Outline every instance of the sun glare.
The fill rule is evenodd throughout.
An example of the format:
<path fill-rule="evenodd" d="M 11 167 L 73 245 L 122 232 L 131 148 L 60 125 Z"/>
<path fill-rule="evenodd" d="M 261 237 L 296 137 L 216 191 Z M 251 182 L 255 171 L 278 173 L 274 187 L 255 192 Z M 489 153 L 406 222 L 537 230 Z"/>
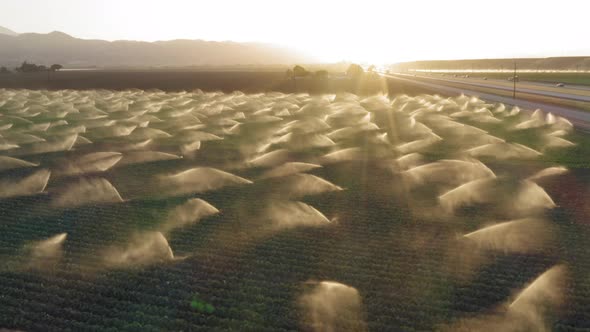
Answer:
<path fill-rule="evenodd" d="M 586 27 L 590 1 L 486 0 L 408 0 L 402 1 L 278 0 L 1 0 L 0 16 L 0 331 L 244 331 L 547 331 L 584 330 L 589 327 L 590 261 L 590 53 Z"/>
<path fill-rule="evenodd" d="M 357 62 L 390 63 L 407 60 L 579 55 L 590 50 L 580 47 L 579 40 L 585 40 L 587 1 L 563 0 L 559 5 L 531 0 L 517 1 L 499 0 L 475 5 L 473 1 L 462 0 L 438 1 L 421 0 L 400 2 L 371 0 L 355 3 L 329 0 L 323 1 L 300 0 L 287 5 L 283 2 L 259 0 L 245 2 L 225 0 L 210 2 L 171 0 L 164 4 L 158 1 L 120 1 L 110 0 L 91 2 L 63 0 L 44 4 L 34 3 L 34 8 L 42 7 L 26 19 L 9 13 L 18 12 L 18 4 L 7 3 L 0 14 L 0 22 L 18 32 L 47 32 L 58 30 L 83 38 L 114 40 L 141 40 L 148 41 L 182 39 L 199 39 L 217 41 L 258 42 L 277 44 L 304 52 L 322 62 L 332 62 L 346 60 Z M 66 18 L 47 24 L 45 17 L 57 16 L 64 12 L 74 13 Z M 558 27 L 567 26 L 567 32 Z M 128 24 L 131 16 L 134 24 Z M 109 16 L 107 25 L 104 16 Z M 528 13 L 516 15 L 510 13 Z"/>

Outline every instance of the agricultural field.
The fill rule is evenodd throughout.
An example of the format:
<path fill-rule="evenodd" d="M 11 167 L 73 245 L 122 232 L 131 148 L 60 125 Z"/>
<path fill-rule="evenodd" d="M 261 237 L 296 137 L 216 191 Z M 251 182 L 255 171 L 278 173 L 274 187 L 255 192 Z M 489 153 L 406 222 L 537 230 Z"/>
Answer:
<path fill-rule="evenodd" d="M 590 329 L 590 246 L 588 242 L 590 207 L 589 139 L 561 117 L 464 96 L 445 98 L 435 95 L 377 95 L 364 97 L 353 94 L 264 93 L 138 90 L 0 90 L 0 328 L 31 331 L 299 331 L 490 331 L 561 331 Z"/>
<path fill-rule="evenodd" d="M 562 83 L 566 84 L 590 86 L 590 72 L 562 72 L 554 71 L 556 72 L 548 71 L 547 72 L 541 71 L 518 71 L 517 74 L 521 81 L 526 81 L 553 84 Z M 481 71 L 471 72 L 467 69 L 460 72 L 447 72 L 443 74 L 450 75 L 458 74 L 458 76 L 467 74 L 471 77 L 495 79 L 506 80 L 514 75 L 512 71 L 499 72 L 497 71 Z"/>
<path fill-rule="evenodd" d="M 248 71 L 221 71 L 191 70 L 187 68 L 180 69 L 148 69 L 134 70 L 128 69 L 113 70 L 106 69 L 61 71 L 48 74 L 44 72 L 36 73 L 14 73 L 0 75 L 0 88 L 15 89 L 31 89 L 35 90 L 46 89 L 55 90 L 72 89 L 81 90 L 98 89 L 121 90 L 132 88 L 147 90 L 152 89 L 157 89 L 165 91 L 174 91 L 191 90 L 199 88 L 204 90 L 230 92 L 236 90 L 251 93 L 276 89 L 285 76 L 284 70 L 264 70 L 264 68 L 258 68 Z"/>
<path fill-rule="evenodd" d="M 430 92 L 425 90 L 391 81 L 387 82 L 382 78 L 375 75 L 363 75 L 357 79 L 352 79 L 345 77 L 332 66 L 308 66 L 314 70 L 331 70 L 328 77 L 320 79 L 316 78 L 312 75 L 295 80 L 286 76 L 287 65 L 282 68 L 276 68 L 254 67 L 249 70 L 240 70 L 231 68 L 214 70 L 184 68 L 142 69 L 124 69 L 68 70 L 48 73 L 44 72 L 32 73 L 13 73 L 0 75 L 0 89 L 61 90 L 69 89 L 78 90 L 123 90 L 134 89 L 149 90 L 153 89 L 169 92 L 191 91 L 197 89 L 208 92 L 221 92 L 230 93 L 236 91 L 247 93 L 273 92 L 318 94 L 348 92 L 363 95 L 372 95 L 381 91 L 412 94 Z"/>

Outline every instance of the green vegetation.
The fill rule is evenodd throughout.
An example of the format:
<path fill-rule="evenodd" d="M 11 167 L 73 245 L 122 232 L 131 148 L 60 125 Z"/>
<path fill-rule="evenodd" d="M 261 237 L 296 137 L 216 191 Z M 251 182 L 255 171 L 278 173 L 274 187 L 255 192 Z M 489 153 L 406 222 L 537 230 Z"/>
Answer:
<path fill-rule="evenodd" d="M 327 70 L 319 70 L 315 72 L 314 73 L 314 77 L 320 79 L 327 79 L 329 78 L 329 74 Z"/>
<path fill-rule="evenodd" d="M 360 79 L 364 73 L 364 71 L 362 67 L 360 65 L 356 64 L 351 64 L 347 70 L 346 72 L 347 76 L 353 79 Z"/>
<path fill-rule="evenodd" d="M 52 71 L 58 71 L 62 69 L 63 67 L 62 65 L 58 64 L 54 64 L 52 65 L 51 65 L 49 69 Z"/>
<path fill-rule="evenodd" d="M 461 71 L 465 73 L 476 73 L 479 71 L 501 71 L 509 75 L 515 64 L 518 70 L 522 72 L 532 73 L 531 77 L 540 76 L 542 80 L 547 79 L 554 82 L 553 78 L 559 78 L 558 82 L 564 79 L 567 81 L 572 80 L 570 83 L 578 82 L 583 84 L 587 84 L 588 71 L 590 68 L 590 57 L 584 56 L 572 57 L 527 58 L 507 59 L 480 59 L 458 60 L 431 60 L 400 63 L 390 66 L 396 71 L 401 71 L 416 70 L 428 72 L 429 71 Z M 587 77 L 580 80 L 576 75 Z"/>
<path fill-rule="evenodd" d="M 527 81 L 549 83 L 553 84 L 560 83 L 582 85 L 590 85 L 590 72 L 579 72 L 581 73 L 570 72 L 517 72 L 520 81 Z M 486 77 L 490 79 L 499 79 L 506 80 L 513 75 L 511 72 L 473 72 L 475 73 L 467 72 L 471 77 L 481 78 Z M 451 75 L 455 73 L 449 73 L 446 75 Z"/>
<path fill-rule="evenodd" d="M 309 75 L 309 72 L 301 66 L 297 65 L 293 68 L 293 76 L 296 77 L 304 77 Z"/>
<path fill-rule="evenodd" d="M 307 70 L 303 67 L 299 65 L 295 65 L 293 69 L 288 69 L 286 73 L 286 77 L 287 79 L 298 78 L 311 77 L 317 79 L 327 79 L 329 78 L 329 74 L 328 70 L 322 69 L 320 69 L 314 72 L 311 72 Z"/>
<path fill-rule="evenodd" d="M 320 95 L 271 93 L 252 94 L 126 90 L 54 91 L 0 90 L 1 163 L 0 236 L 0 327 L 32 331 L 90 330 L 279 331 L 313 330 L 315 321 L 308 308 L 333 303 L 336 314 L 335 327 L 388 331 L 457 330 L 462 322 L 496 313 L 498 320 L 525 287 L 555 266 L 567 266 L 567 283 L 547 282 L 548 297 L 541 291 L 529 305 L 531 315 L 516 316 L 523 330 L 583 330 L 589 328 L 590 272 L 588 213 L 590 139 L 557 118 L 512 113 L 512 109 L 465 96 L 447 99 L 433 95 L 361 96 L 345 93 Z M 472 166 L 501 185 L 492 194 L 456 207 L 452 212 L 441 208 L 440 195 L 470 179 Z M 473 242 L 463 236 L 496 223 L 526 217 L 542 219 L 551 231 L 547 240 L 541 242 L 534 227 L 518 230 L 489 243 Z M 566 166 L 570 172 L 539 180 L 540 195 L 529 199 L 528 177 L 549 167 Z M 421 165 L 444 165 L 439 179 L 420 181 L 404 172 Z M 45 169 L 52 172 L 46 187 L 18 185 L 20 180 Z M 344 296 L 326 300 L 313 286 L 328 280 L 327 293 L 336 282 Z M 496 139 L 507 141 L 485 156 L 467 151 Z M 502 156 L 517 143 L 540 151 L 544 154 Z M 544 192 L 558 205 L 530 210 L 520 208 L 527 202 L 546 202 Z M 468 167 L 464 173 L 445 168 L 449 159 Z M 404 167 L 400 159 L 414 153 L 420 157 Z M 97 179 L 107 180 L 123 199 L 113 199 L 112 188 Z M 347 307 L 353 294 L 362 300 Z M 577 146 L 555 146 L 565 141 L 575 142 Z M 320 310 L 320 320 L 332 310 Z M 285 200 L 299 204 L 280 205 Z M 519 191 L 525 199 L 516 200 Z"/>
<path fill-rule="evenodd" d="M 521 99 L 567 107 L 579 110 L 590 111 L 590 103 L 586 102 L 548 96 L 521 92 L 517 92 L 517 98 Z M 471 90 L 503 96 L 512 97 L 512 91 L 500 89 L 469 85 L 469 89 Z M 500 75 L 496 73 L 489 75 L 483 73 L 481 74 L 469 74 L 469 77 L 474 78 L 494 78 L 499 79 L 508 74 Z M 460 81 L 454 82 L 450 82 L 446 81 L 445 85 L 453 87 L 465 87 L 465 84 L 469 84 L 469 80 L 464 83 Z M 432 74 L 429 73 L 425 75 L 437 77 L 459 75 L 450 73 Z M 521 81 L 525 80 L 522 76 L 518 75 Z M 513 76 L 507 76 L 510 78 Z"/>
<path fill-rule="evenodd" d="M 195 296 L 190 303 L 191 308 L 200 312 L 205 313 L 212 314 L 215 310 L 215 308 L 210 304 L 201 300 L 200 300 L 198 296 Z"/>
<path fill-rule="evenodd" d="M 20 73 L 26 73 L 41 72 L 52 71 L 54 72 L 59 70 L 63 68 L 63 66 L 58 64 L 54 64 L 48 68 L 44 65 L 38 65 L 30 63 L 27 63 L 27 61 L 24 61 L 21 65 L 20 67 L 15 68 L 16 71 Z"/>
<path fill-rule="evenodd" d="M 300 65 L 296 65 L 293 69 L 288 69 L 285 73 L 285 79 L 283 83 L 277 87 L 280 91 L 295 92 L 326 93 L 335 92 L 348 92 L 363 95 L 371 95 L 377 93 L 386 93 L 388 89 L 385 79 L 372 70 L 365 72 L 363 68 L 357 64 L 350 64 L 345 72 L 335 72 L 319 68 L 314 72 L 309 71 Z"/>

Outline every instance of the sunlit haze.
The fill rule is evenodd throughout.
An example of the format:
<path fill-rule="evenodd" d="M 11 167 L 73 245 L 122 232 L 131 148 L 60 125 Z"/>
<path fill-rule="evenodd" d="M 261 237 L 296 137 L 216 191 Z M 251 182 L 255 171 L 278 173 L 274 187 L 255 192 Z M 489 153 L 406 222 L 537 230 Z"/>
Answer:
<path fill-rule="evenodd" d="M 269 42 L 296 48 L 313 56 L 322 61 L 337 61 L 344 60 L 385 63 L 407 60 L 541 56 L 562 56 L 588 54 L 590 47 L 585 47 L 579 42 L 586 39 L 588 1 L 560 1 L 558 7 L 554 1 L 509 1 L 505 0 L 483 1 L 454 0 L 450 1 L 381 1 L 371 0 L 355 3 L 339 1 L 266 1 L 262 0 L 246 1 L 221 0 L 217 1 L 121 1 L 115 0 L 93 1 L 61 0 L 52 1 L 20 0 L 4 0 L 0 6 L 0 25 L 19 32 L 47 32 L 59 30 L 80 38 L 142 40 L 148 41 L 178 39 L 191 39 Z"/>
<path fill-rule="evenodd" d="M 0 331 L 360 331 L 590 331 L 590 84 L 589 0 L 312 0 L 0 0 Z"/>

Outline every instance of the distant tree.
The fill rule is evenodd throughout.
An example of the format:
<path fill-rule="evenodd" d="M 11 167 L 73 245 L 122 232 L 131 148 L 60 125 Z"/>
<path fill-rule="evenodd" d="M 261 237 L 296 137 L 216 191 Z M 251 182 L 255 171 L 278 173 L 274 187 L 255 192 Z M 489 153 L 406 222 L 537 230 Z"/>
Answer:
<path fill-rule="evenodd" d="M 58 64 L 53 64 L 52 66 L 51 64 L 50 70 L 54 72 L 57 71 L 61 70 L 63 67 L 62 65 Z"/>
<path fill-rule="evenodd" d="M 358 79 L 364 74 L 364 70 L 363 69 L 360 65 L 356 64 L 351 64 L 347 70 L 346 75 L 347 73 L 347 76 L 353 79 Z"/>
<path fill-rule="evenodd" d="M 7 74 L 11 72 L 6 68 L 7 67 L 2 66 L 1 68 L 0 66 L 0 74 Z"/>
<path fill-rule="evenodd" d="M 287 69 L 286 74 L 285 72 L 285 77 L 288 79 L 294 78 L 293 77 L 294 74 L 292 69 Z"/>
<path fill-rule="evenodd" d="M 309 73 L 306 69 L 299 65 L 296 65 L 293 69 L 294 78 L 295 77 L 304 77 L 308 75 Z"/>
<path fill-rule="evenodd" d="M 24 61 L 21 65 L 21 66 L 16 68 L 16 71 L 19 72 L 28 73 L 33 72 L 37 72 L 46 70 L 46 67 L 44 66 L 39 66 L 35 64 L 27 63 L 27 61 Z"/>
<path fill-rule="evenodd" d="M 372 65 L 368 67 L 367 71 L 370 72 L 374 72 L 376 68 L 374 65 Z"/>
<path fill-rule="evenodd" d="M 324 70 L 319 70 L 314 73 L 314 77 L 320 79 L 327 79 L 329 75 L 328 71 Z"/>
<path fill-rule="evenodd" d="M 35 66 L 36 69 L 36 65 L 32 65 L 32 64 L 27 63 L 27 61 L 24 61 L 19 68 L 20 70 L 18 71 L 23 72 L 28 72 L 32 71 L 33 67 L 34 66 Z"/>

